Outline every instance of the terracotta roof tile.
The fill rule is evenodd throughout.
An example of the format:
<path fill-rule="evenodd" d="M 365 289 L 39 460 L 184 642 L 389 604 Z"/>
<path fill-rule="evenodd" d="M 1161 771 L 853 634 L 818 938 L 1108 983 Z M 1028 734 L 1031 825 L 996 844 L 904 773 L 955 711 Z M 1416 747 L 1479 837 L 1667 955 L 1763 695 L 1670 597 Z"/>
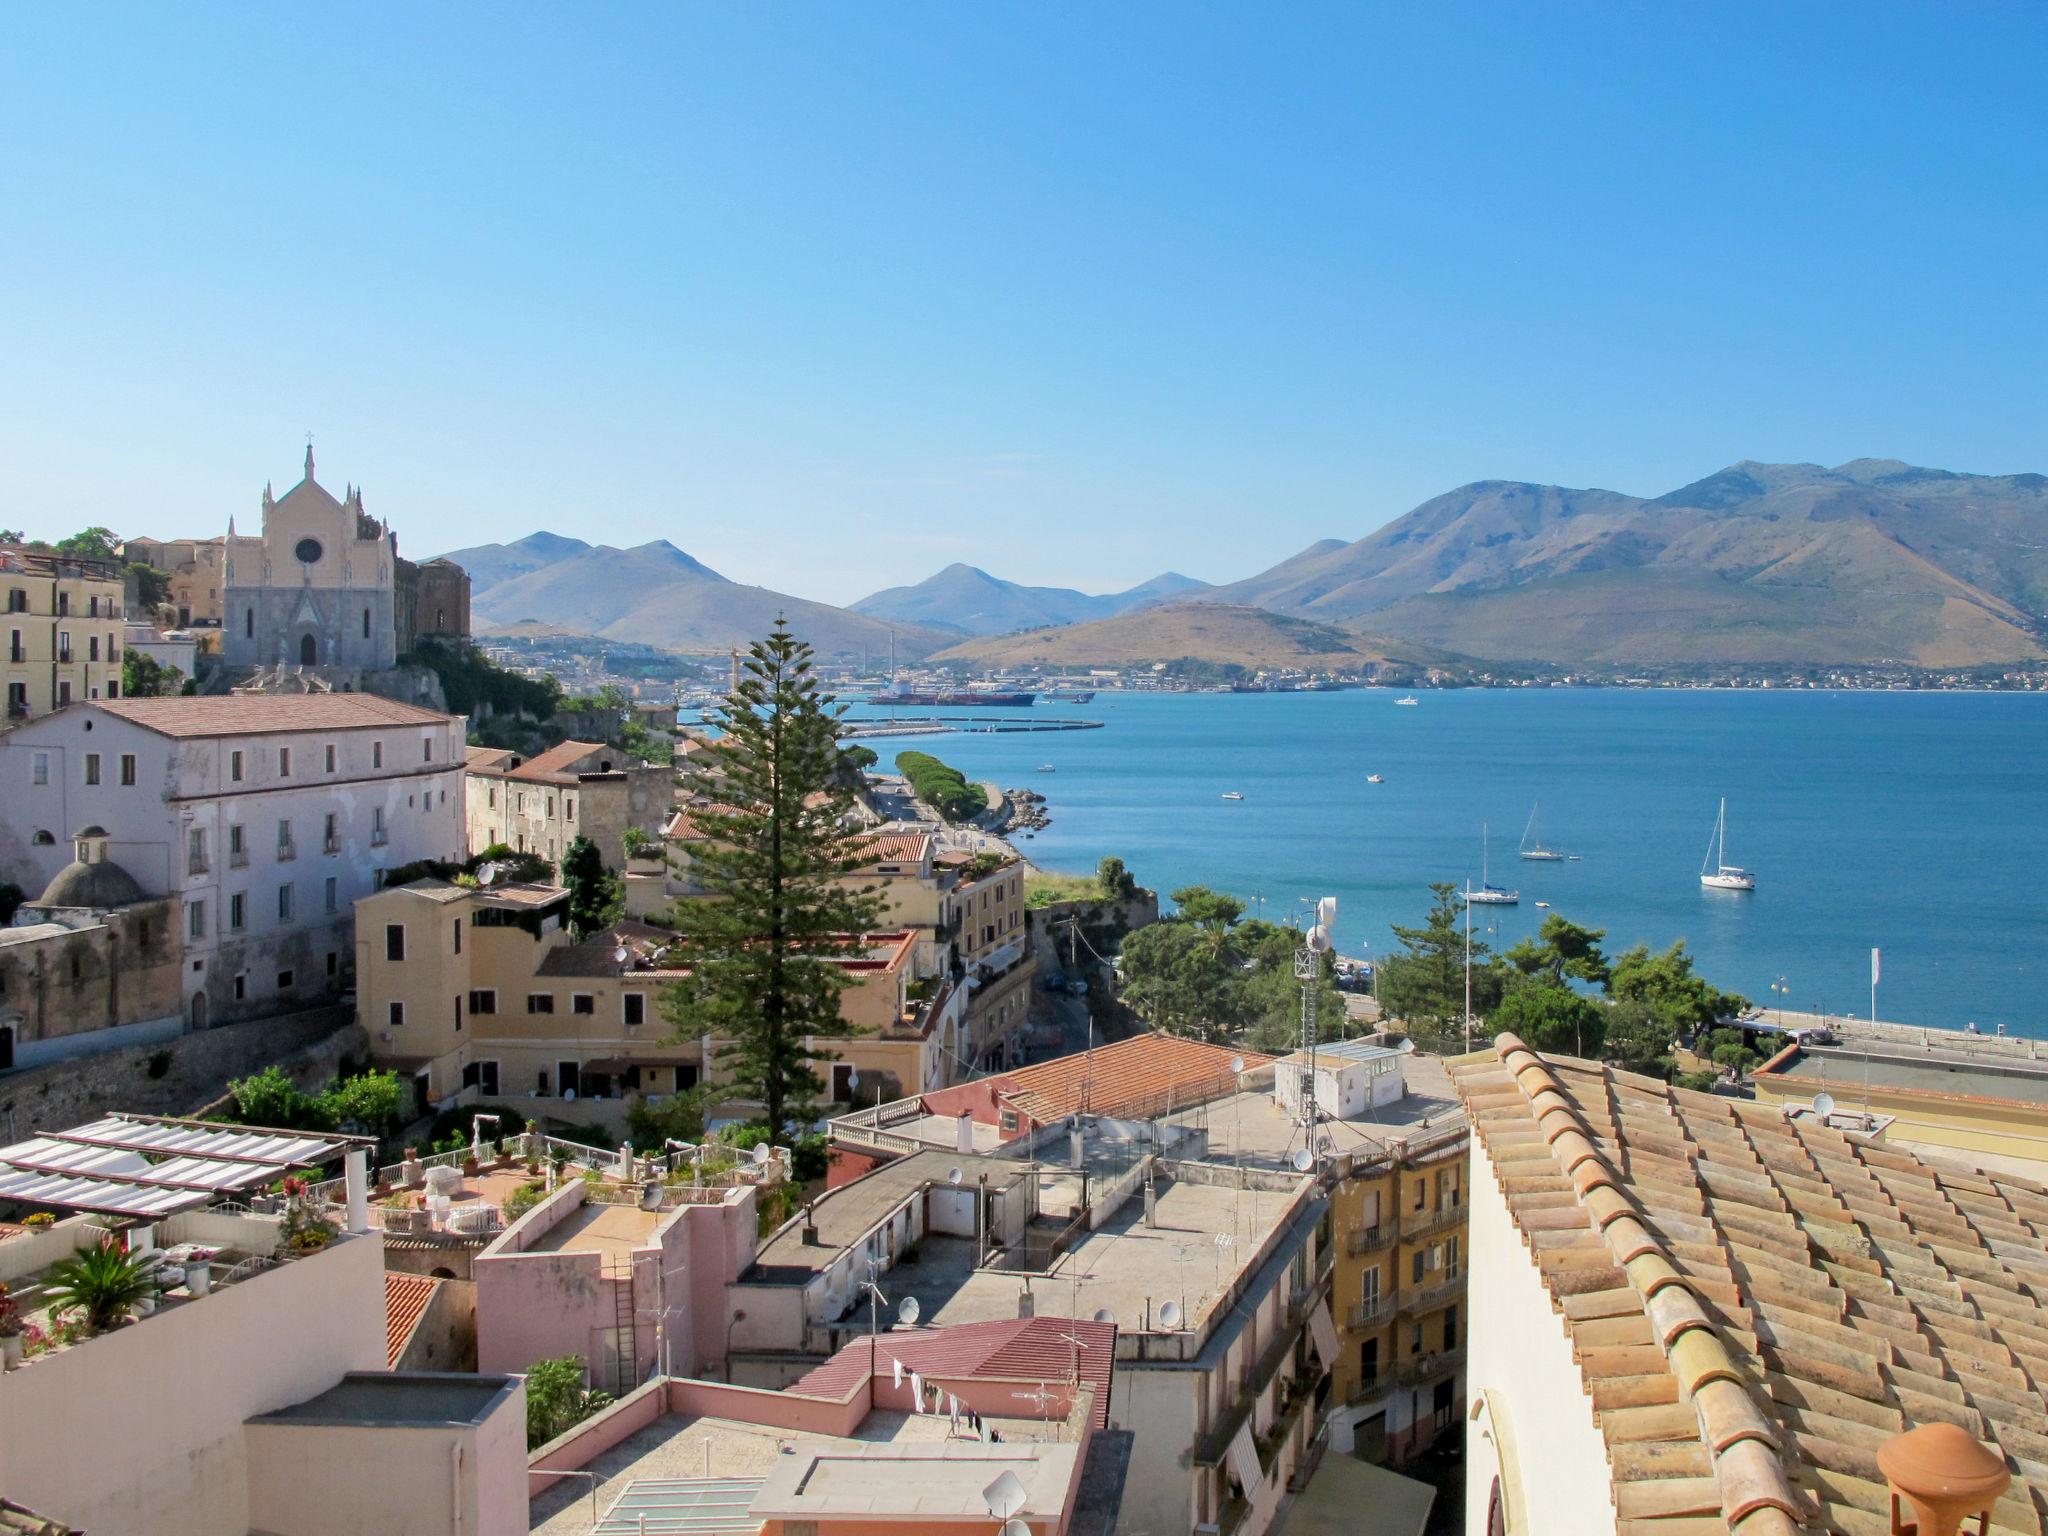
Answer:
<path fill-rule="evenodd" d="M 387 1368 L 395 1368 L 441 1281 L 430 1277 L 387 1271 L 385 1277 L 387 1321 Z"/>
<path fill-rule="evenodd" d="M 1790 1536 L 1797 1531 L 1881 1536 L 1889 1508 L 1876 1450 L 1905 1427 L 1946 1419 L 1989 1443 L 2017 1469 L 2012 1489 L 1994 1512 L 1993 1530 L 2048 1532 L 2048 1251 L 2048 1203 L 2034 1182 L 1928 1165 L 1893 1149 L 1852 1141 L 1833 1129 L 1785 1121 L 1780 1110 L 1683 1091 L 1585 1062 L 1543 1057 L 1504 1035 L 1491 1055 L 1455 1064 L 1452 1073 L 1514 1218 L 1561 1313 L 1612 1459 L 1620 1536 Z"/>
<path fill-rule="evenodd" d="M 83 707 L 98 709 L 162 735 L 184 738 L 304 731 L 323 731 L 447 725 L 456 717 L 368 694 L 343 694 L 198 696 L 94 701 Z"/>
<path fill-rule="evenodd" d="M 1239 1080 L 1230 1065 L 1234 1056 L 1242 1056 L 1247 1072 L 1274 1062 L 1272 1056 L 1156 1033 L 1147 1033 L 1089 1051 L 1079 1052 L 1002 1074 L 996 1081 L 996 1093 L 1038 1124 L 1048 1124 L 1084 1109 L 1118 1118 L 1142 1118 L 1231 1093 Z"/>

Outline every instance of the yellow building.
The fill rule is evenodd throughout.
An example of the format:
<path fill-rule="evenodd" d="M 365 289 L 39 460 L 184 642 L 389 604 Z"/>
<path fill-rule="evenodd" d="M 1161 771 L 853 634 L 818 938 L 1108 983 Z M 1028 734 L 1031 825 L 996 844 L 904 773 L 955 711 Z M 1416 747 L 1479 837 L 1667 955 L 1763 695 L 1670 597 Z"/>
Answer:
<path fill-rule="evenodd" d="M 1350 1155 L 1332 1190 L 1333 1316 L 1340 1335 L 1331 1394 L 1333 1446 L 1372 1461 L 1404 1461 L 1424 1451 L 1440 1434 L 1454 1434 L 1461 1423 L 1469 1129 L 1460 1121 Z"/>
<path fill-rule="evenodd" d="M 678 1039 L 659 1007 L 662 992 L 688 974 L 666 963 L 669 932 L 629 920 L 580 943 L 567 930 L 568 891 L 543 884 L 510 883 L 479 889 L 428 879 L 378 892 L 356 905 L 358 1009 L 376 1064 L 410 1074 L 421 1106 L 478 1098 L 508 1103 L 517 1111 L 613 1122 L 630 1094 L 658 1095 L 728 1080 L 717 1037 Z M 843 962 L 853 981 L 841 994 L 841 1017 L 857 1031 L 852 1037 L 813 1042 L 833 1059 L 820 1065 L 831 1098 L 864 1101 L 879 1087 L 890 1098 L 936 1086 L 942 1047 L 958 1034 L 964 991 L 943 977 L 918 978 L 914 964 L 918 936 L 905 930 L 850 942 Z"/>
<path fill-rule="evenodd" d="M 19 545 L 0 545 L 0 592 L 4 592 L 6 651 L 0 654 L 0 672 L 4 672 L 7 724 L 12 725 L 79 701 L 120 697 L 124 584 L 115 562 L 56 554 Z"/>
<path fill-rule="evenodd" d="M 174 627 L 182 629 L 197 626 L 218 631 L 223 619 L 224 542 L 223 538 L 160 540 L 138 537 L 126 541 L 121 552 L 126 560 L 151 566 L 169 577 L 167 605 L 175 610 Z"/>

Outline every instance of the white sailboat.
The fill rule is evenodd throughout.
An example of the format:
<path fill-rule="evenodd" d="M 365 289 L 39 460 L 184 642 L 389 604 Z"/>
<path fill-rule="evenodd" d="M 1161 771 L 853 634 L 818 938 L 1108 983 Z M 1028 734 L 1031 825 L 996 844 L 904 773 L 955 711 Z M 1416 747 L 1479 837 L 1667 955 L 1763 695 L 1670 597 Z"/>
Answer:
<path fill-rule="evenodd" d="M 1720 802 L 1715 831 L 1701 869 L 1700 884 L 1707 889 L 1739 891 L 1753 891 L 1756 885 L 1756 877 L 1750 870 L 1727 863 L 1725 855 L 1725 796 Z"/>
<path fill-rule="evenodd" d="M 1561 851 L 1545 847 L 1541 841 L 1538 826 L 1540 804 L 1532 805 L 1532 811 L 1519 850 L 1519 855 L 1523 860 L 1539 862 L 1563 862 L 1568 856 Z"/>
<path fill-rule="evenodd" d="M 1395 701 L 1396 704 L 1402 706 L 1412 706 L 1419 707 L 1419 700 L 1411 694 L 1400 698 Z"/>
<path fill-rule="evenodd" d="M 1486 826 L 1482 823 L 1482 885 L 1476 890 L 1468 886 L 1464 893 L 1464 900 L 1469 904 L 1508 906 L 1518 905 L 1520 892 L 1491 885 L 1488 879 L 1488 843 Z"/>

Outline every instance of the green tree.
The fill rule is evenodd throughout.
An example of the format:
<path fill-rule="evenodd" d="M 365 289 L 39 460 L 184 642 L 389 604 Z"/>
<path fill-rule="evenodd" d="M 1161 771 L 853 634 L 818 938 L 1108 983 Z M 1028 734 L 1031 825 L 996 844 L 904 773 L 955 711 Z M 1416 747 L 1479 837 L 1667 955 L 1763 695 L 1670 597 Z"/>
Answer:
<path fill-rule="evenodd" d="M 711 1033 L 730 1042 L 721 1054 L 738 1091 L 761 1099 L 770 1128 L 783 1135 L 792 1107 L 809 1107 L 824 1086 L 810 1064 L 825 1057 L 807 1038 L 839 1038 L 851 1033 L 840 1012 L 840 994 L 851 981 L 840 963 L 848 936 L 871 931 L 881 918 L 880 901 L 872 888 L 853 886 L 844 878 L 868 862 L 867 836 L 849 825 L 853 795 L 837 772 L 841 712 L 829 705 L 816 680 L 811 651 L 780 619 L 770 637 L 751 645 L 738 687 L 717 709 L 725 743 L 725 772 L 710 790 L 713 799 L 692 814 L 706 840 L 693 852 L 693 872 L 707 896 L 677 905 L 678 963 L 692 973 L 663 997 L 662 1010 L 683 1038 Z"/>
<path fill-rule="evenodd" d="M 613 1402 L 610 1393 L 589 1390 L 585 1382 L 586 1363 L 582 1356 L 571 1355 L 532 1362 L 526 1374 L 527 1437 L 530 1451 L 540 1447 Z"/>
<path fill-rule="evenodd" d="M 406 1118 L 408 1095 L 396 1071 L 370 1071 L 347 1078 L 337 1078 L 324 1095 L 332 1118 L 340 1128 L 355 1127 L 359 1133 L 381 1137 L 391 1135 Z"/>
<path fill-rule="evenodd" d="M 1610 990 L 1616 1000 L 1646 1003 L 1673 1032 L 1688 1036 L 1724 1017 L 1735 1016 L 1748 1006 L 1747 1000 L 1736 994 L 1722 992 L 1693 972 L 1693 962 L 1682 939 L 1664 951 L 1653 954 L 1645 944 L 1631 948 L 1613 963 Z"/>
<path fill-rule="evenodd" d="M 1203 886 L 1189 886 L 1173 891 L 1170 896 L 1175 908 L 1173 919 L 1194 924 L 1213 934 L 1226 931 L 1239 922 L 1244 913 L 1244 904 L 1241 900 Z"/>
<path fill-rule="evenodd" d="M 853 744 L 842 749 L 841 760 L 850 771 L 858 772 L 875 766 L 879 761 L 878 754 L 871 748 L 861 744 Z"/>
<path fill-rule="evenodd" d="M 1211 1041 L 1224 1040 L 1244 1026 L 1244 972 L 1241 958 L 1227 940 L 1219 945 L 1212 934 L 1193 922 L 1166 920 L 1139 929 L 1125 939 L 1122 955 L 1124 1001 L 1149 1024 L 1166 1032 Z"/>
<path fill-rule="evenodd" d="M 1538 983 L 1510 989 L 1493 1010 L 1488 1022 L 1490 1030 L 1511 1031 L 1538 1050 L 1600 1060 L 1608 1019 L 1599 1005 L 1569 988 Z"/>
<path fill-rule="evenodd" d="M 625 1117 L 629 1141 L 642 1153 L 659 1154 L 670 1139 L 697 1144 L 704 1140 L 706 1117 L 717 1097 L 708 1087 L 701 1085 L 668 1095 L 658 1104 L 636 1094 L 628 1103 Z"/>
<path fill-rule="evenodd" d="M 1550 985 L 1562 987 L 1572 980 L 1603 987 L 1609 982 L 1609 967 L 1599 947 L 1605 931 L 1589 929 L 1573 923 L 1553 912 L 1544 919 L 1536 939 L 1526 940 L 1505 952 L 1503 958 L 1525 976 L 1545 978 Z"/>
<path fill-rule="evenodd" d="M 169 574 L 145 562 L 133 561 L 125 565 L 126 576 L 135 588 L 138 605 L 145 611 L 152 610 L 170 600 L 171 586 Z"/>
<path fill-rule="evenodd" d="M 1098 863 L 1097 882 L 1103 895 L 1113 899 L 1125 899 L 1135 894 L 1138 887 L 1135 877 L 1130 873 L 1122 859 L 1115 856 L 1106 856 Z"/>
<path fill-rule="evenodd" d="M 1379 967 L 1379 996 L 1388 1012 L 1405 1023 L 1421 1044 L 1440 1046 L 1462 1038 L 1466 989 L 1467 931 L 1455 884 L 1430 883 L 1433 903 L 1421 927 L 1391 926 L 1404 951 L 1387 957 Z M 1484 942 L 1473 936 L 1469 952 L 1472 969 L 1472 1004 L 1475 1014 L 1488 1015 L 1501 995 L 1501 974 L 1489 961 L 1491 951 Z"/>
<path fill-rule="evenodd" d="M 1627 1070 L 1668 1078 L 1672 1068 L 1673 1030 L 1648 1004 L 1638 1000 L 1612 1002 L 1607 1008 L 1605 1051 L 1607 1057 Z"/>
<path fill-rule="evenodd" d="M 617 880 L 606 870 L 596 845 L 580 834 L 567 845 L 561 864 L 561 878 L 569 894 L 568 920 L 575 938 L 584 939 L 600 931 L 616 919 L 621 905 Z"/>
<path fill-rule="evenodd" d="M 120 541 L 119 536 L 110 529 L 100 526 L 92 526 L 58 541 L 53 547 L 58 553 L 104 560 L 114 560 Z"/>
<path fill-rule="evenodd" d="M 176 668 L 159 662 L 131 645 L 123 652 L 122 691 L 126 697 L 169 697 L 178 693 L 185 678 Z"/>
<path fill-rule="evenodd" d="M 298 1088 L 280 1066 L 272 1065 L 250 1076 L 229 1082 L 228 1092 L 234 1106 L 234 1118 L 241 1124 L 280 1129 L 334 1130 L 332 1107 L 322 1096 L 308 1094 Z"/>

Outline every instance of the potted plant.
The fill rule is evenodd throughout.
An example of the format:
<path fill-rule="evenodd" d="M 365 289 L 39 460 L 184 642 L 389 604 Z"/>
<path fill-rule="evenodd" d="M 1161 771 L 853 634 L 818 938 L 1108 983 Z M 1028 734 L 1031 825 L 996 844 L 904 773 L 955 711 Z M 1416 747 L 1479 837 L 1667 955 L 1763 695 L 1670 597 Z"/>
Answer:
<path fill-rule="evenodd" d="M 42 1211 L 33 1213 L 25 1218 L 23 1224 L 28 1230 L 38 1232 L 45 1231 L 54 1225 L 56 1218 L 53 1213 Z"/>
<path fill-rule="evenodd" d="M 417 1189 L 423 1186 L 425 1181 L 425 1169 L 419 1158 L 418 1147 L 408 1145 L 404 1150 L 404 1155 L 401 1166 L 401 1179 L 407 1189 Z"/>
<path fill-rule="evenodd" d="M 538 1174 L 540 1167 L 541 1138 L 539 1125 L 537 1120 L 529 1118 L 525 1123 L 524 1151 L 526 1172 L 530 1175 Z"/>
<path fill-rule="evenodd" d="M 53 1312 L 77 1312 L 88 1329 L 98 1332 L 124 1321 L 147 1301 L 154 1301 L 155 1288 L 153 1265 L 108 1240 L 85 1248 L 50 1268 L 45 1281 Z"/>
<path fill-rule="evenodd" d="M 464 1152 L 461 1167 L 464 1177 L 475 1178 L 481 1171 L 481 1165 L 476 1153 L 475 1145 L 471 1144 Z"/>
<path fill-rule="evenodd" d="M 21 1363 L 25 1347 L 26 1321 L 4 1283 L 0 1283 L 0 1368 L 9 1371 L 16 1369 Z"/>

